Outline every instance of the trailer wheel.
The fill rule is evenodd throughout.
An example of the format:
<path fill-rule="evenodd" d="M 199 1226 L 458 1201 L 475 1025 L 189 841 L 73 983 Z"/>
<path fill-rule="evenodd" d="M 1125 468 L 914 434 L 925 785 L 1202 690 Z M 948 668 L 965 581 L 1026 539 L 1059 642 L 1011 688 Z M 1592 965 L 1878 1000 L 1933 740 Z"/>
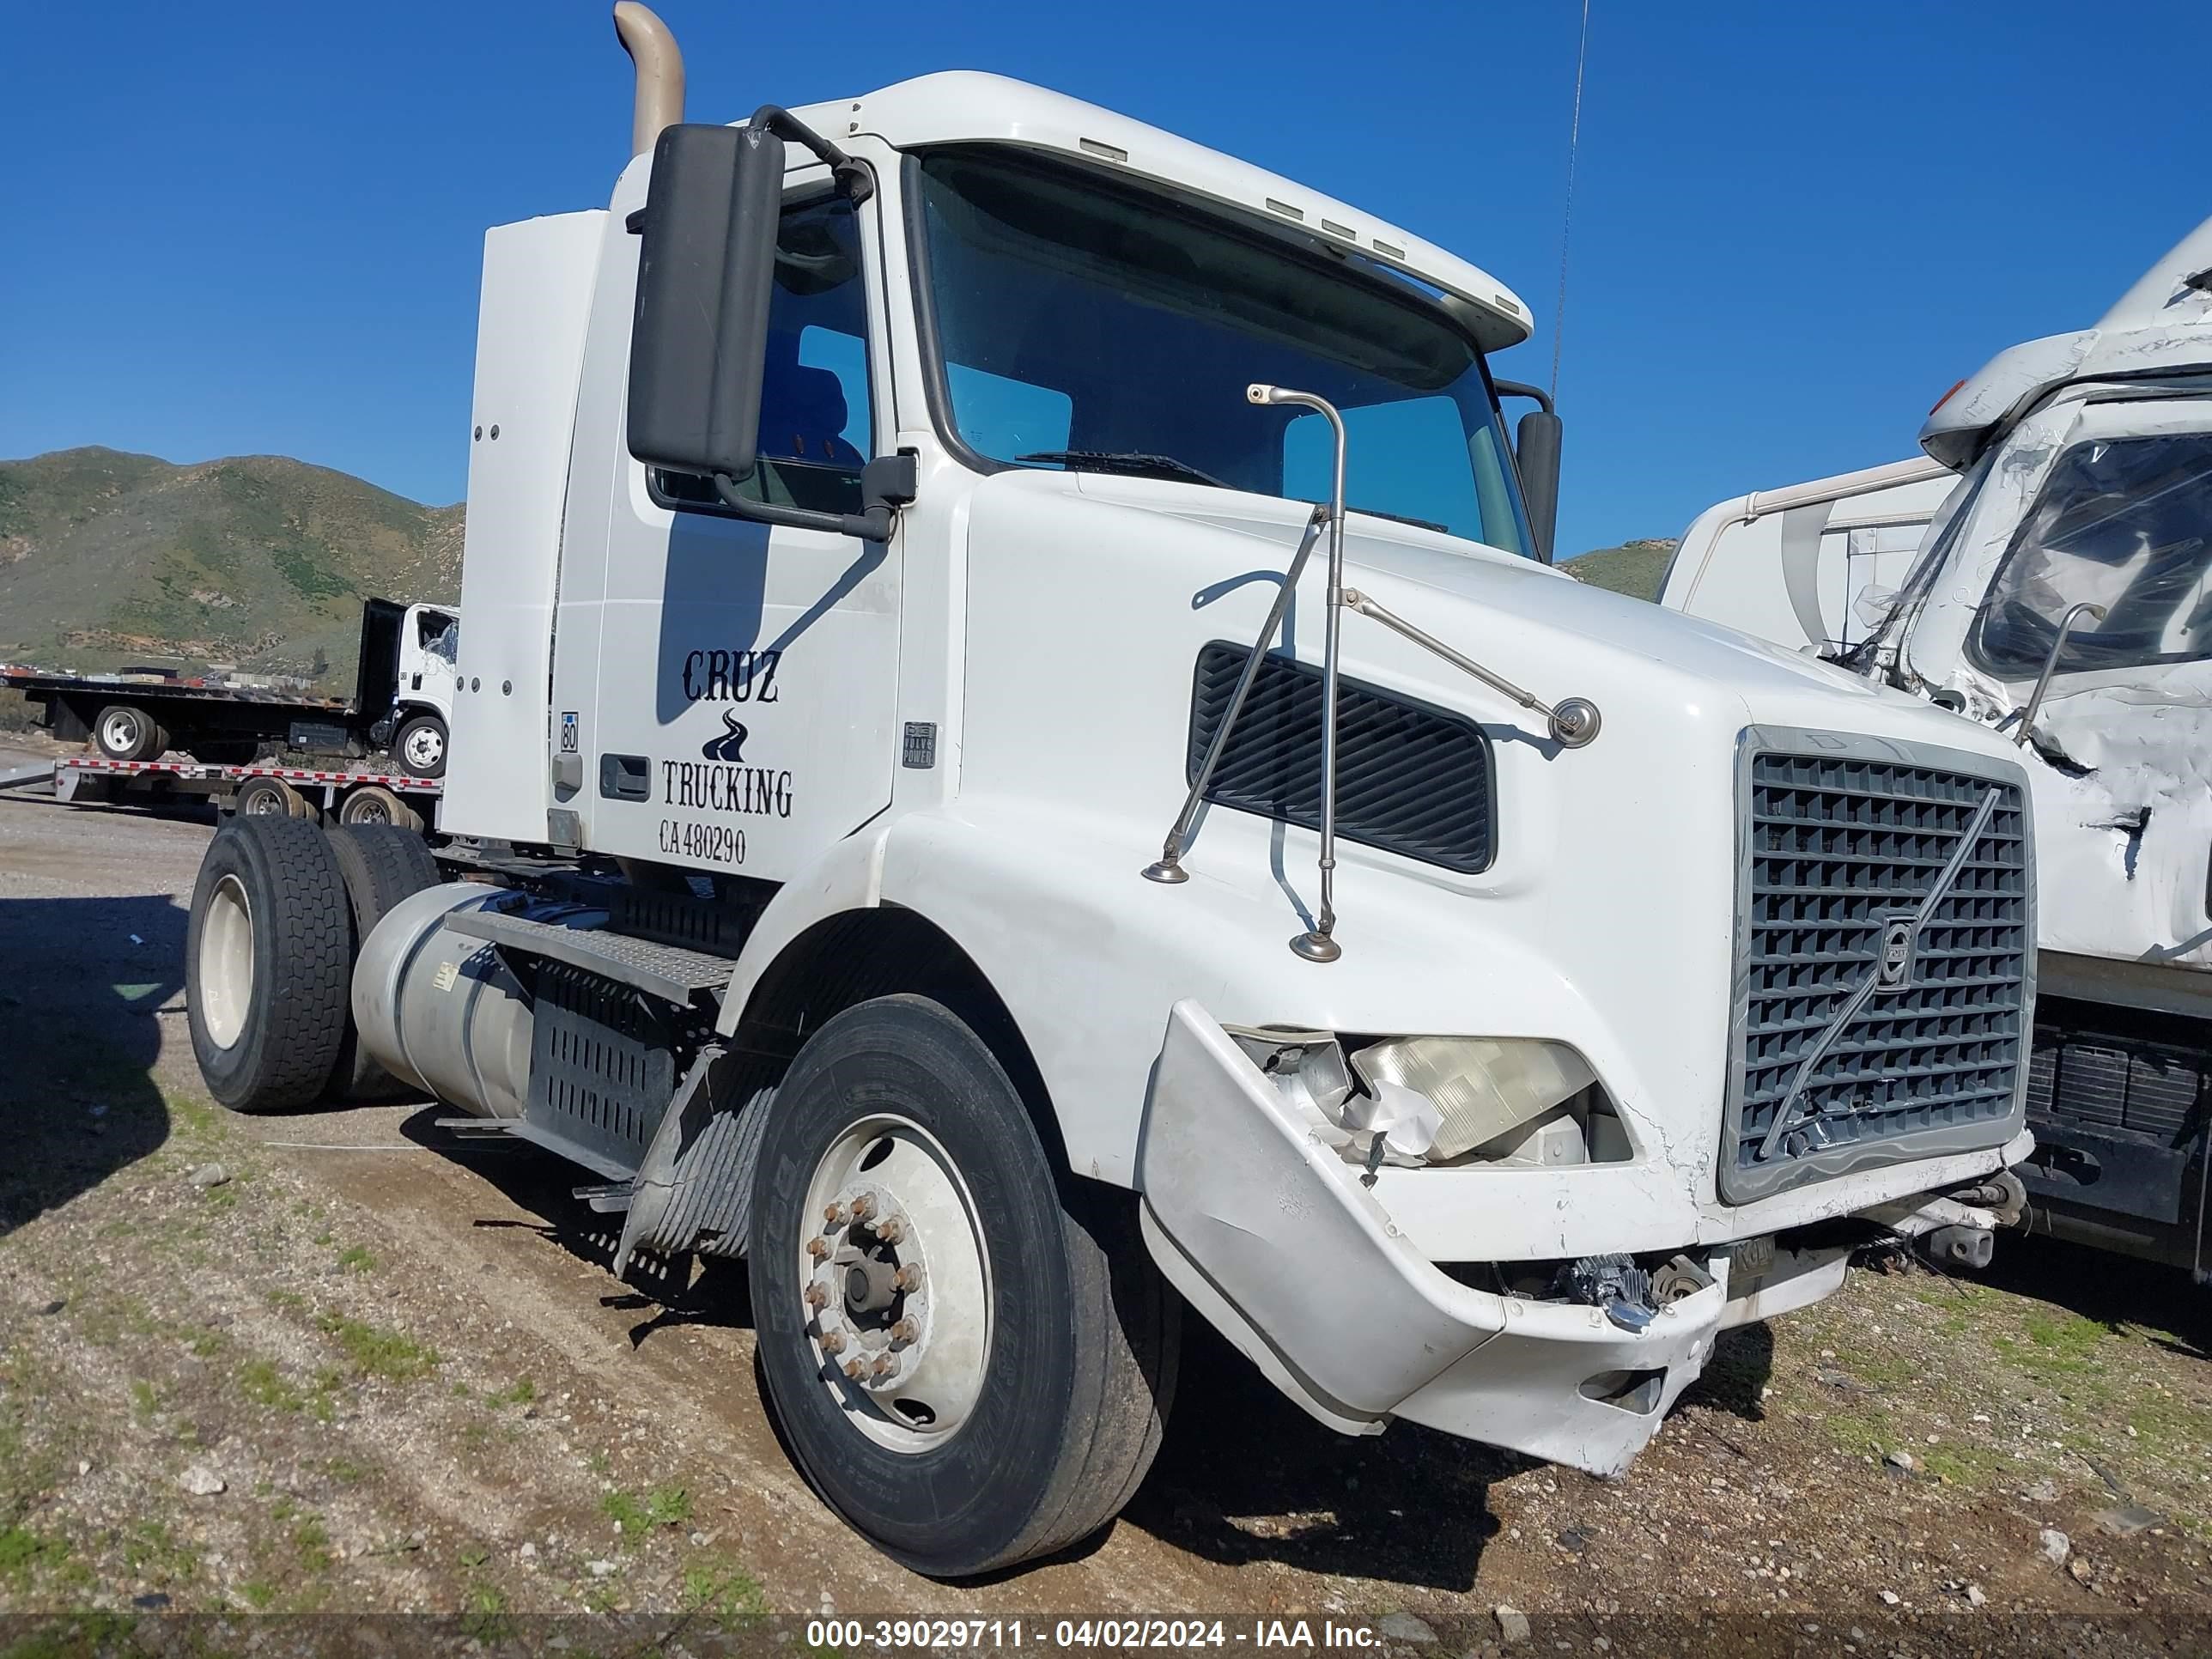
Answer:
<path fill-rule="evenodd" d="M 295 817 L 291 803 L 300 798 L 289 784 L 281 779 L 258 777 L 247 779 L 238 786 L 232 799 L 232 812 L 239 817 Z"/>
<path fill-rule="evenodd" d="M 191 1036 L 204 1079 L 216 1101 L 236 1112 L 264 1112 L 307 1103 L 320 1095 L 348 1029 L 350 922 L 343 878 L 326 838 L 315 827 L 288 818 L 265 817 L 227 824 L 211 842 L 196 884 L 188 930 L 185 968 Z"/>
<path fill-rule="evenodd" d="M 345 796 L 337 812 L 341 825 L 388 825 L 419 834 L 424 824 L 420 814 L 392 792 L 377 784 L 357 787 Z"/>
<path fill-rule="evenodd" d="M 830 1019 L 805 1044 L 772 1099 L 756 1175 L 749 1267 L 761 1368 L 772 1405 L 802 1470 L 829 1504 L 890 1557 L 933 1577 L 971 1576 L 1066 1547 L 1109 1522 L 1133 1493 L 1156 1452 L 1172 1391 L 1179 1311 L 1137 1238 L 1125 1196 L 1060 1178 L 1015 1086 L 988 1046 L 937 1002 L 903 994 L 863 1003 Z"/>
<path fill-rule="evenodd" d="M 117 704 L 101 708 L 92 726 L 94 744 L 104 757 L 115 761 L 131 762 L 152 759 L 167 750 L 170 737 L 146 711 L 133 705 Z"/>
<path fill-rule="evenodd" d="M 355 823 L 329 830 L 328 842 L 342 878 L 353 925 L 347 958 L 349 987 L 351 968 L 369 933 L 392 908 L 416 892 L 439 884 L 441 877 L 426 844 L 418 834 L 386 824 Z M 334 1097 L 355 1101 L 389 1098 L 405 1088 L 360 1048 L 349 998 L 343 1042 L 331 1073 L 330 1092 Z"/>
<path fill-rule="evenodd" d="M 411 718 L 400 727 L 394 743 L 394 751 L 409 776 L 435 779 L 444 775 L 447 759 L 448 733 L 446 721 L 433 714 Z"/>

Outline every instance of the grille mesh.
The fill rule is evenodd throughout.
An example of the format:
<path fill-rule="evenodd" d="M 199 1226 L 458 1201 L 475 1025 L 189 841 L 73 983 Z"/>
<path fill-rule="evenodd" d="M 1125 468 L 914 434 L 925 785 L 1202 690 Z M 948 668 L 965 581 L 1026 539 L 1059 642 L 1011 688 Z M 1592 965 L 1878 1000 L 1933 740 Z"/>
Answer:
<path fill-rule="evenodd" d="M 1749 887 L 1738 943 L 1741 1013 L 1732 1157 L 1735 1170 L 1771 1172 L 1837 1146 L 1856 1146 L 1928 1130 L 1967 1130 L 2010 1115 L 2022 1062 L 2030 915 L 2026 830 L 2018 787 L 1934 766 L 1820 754 L 1759 752 L 1751 757 L 1743 825 Z M 1917 912 L 1991 788 L 1999 799 L 1948 891 L 1918 932 L 1908 971 L 1896 989 L 1877 990 L 1833 1036 L 1788 1109 L 1788 1123 L 1766 1157 L 1760 1153 L 1802 1067 L 1863 981 L 1879 972 L 1887 927 Z"/>
<path fill-rule="evenodd" d="M 1494 853 L 1491 757 L 1488 738 L 1471 720 L 1341 678 L 1338 706 L 1337 830 L 1340 836 L 1468 874 L 1488 868 Z M 1311 829 L 1319 828 L 1321 809 L 1322 678 L 1319 668 L 1272 653 L 1264 661 L 1206 791 L 1206 799 Z M 1194 780 L 1249 658 L 1250 647 L 1215 641 L 1201 649 L 1196 671 L 1186 779 Z"/>

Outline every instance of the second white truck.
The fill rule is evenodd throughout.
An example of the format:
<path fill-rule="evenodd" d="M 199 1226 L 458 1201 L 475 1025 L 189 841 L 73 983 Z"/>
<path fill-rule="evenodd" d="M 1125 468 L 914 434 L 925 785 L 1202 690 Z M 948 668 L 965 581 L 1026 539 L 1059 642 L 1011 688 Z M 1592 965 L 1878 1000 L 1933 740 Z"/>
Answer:
<path fill-rule="evenodd" d="M 2022 1170 L 2038 1224 L 2088 1242 L 2211 1273 L 2206 1197 L 2212 1139 L 2212 222 L 2160 258 L 2094 327 L 2013 346 L 1945 396 L 1923 428 L 1924 458 L 1723 501 L 1700 516 L 1685 537 L 1660 598 L 1668 607 L 1741 628 L 1957 710 L 2014 743 L 2031 777 L 2040 860 L 2040 1003 L 2028 1104 L 2039 1150 Z"/>
<path fill-rule="evenodd" d="M 1511 441 L 1489 361 L 1529 334 L 1523 302 L 1478 266 L 1344 202 L 1109 111 L 990 75 L 941 74 L 731 126 L 684 124 L 675 43 L 642 7 L 616 9 L 640 68 L 633 157 L 603 207 L 498 228 L 487 239 L 471 446 L 461 677 L 442 826 L 490 878 L 444 884 L 398 834 L 241 821 L 214 841 L 195 891 L 187 961 L 194 1049 L 218 1100 L 262 1110 L 350 1086 L 364 1058 L 482 1128 L 552 1148 L 590 1174 L 586 1196 L 623 1221 L 617 1255 L 745 1256 L 767 1396 L 814 1488 L 881 1549 L 929 1574 L 971 1575 L 1062 1548 L 1109 1520 L 1145 1476 L 1176 1383 L 1179 1317 L 1194 1309 L 1316 1419 L 1355 1434 L 1405 1419 L 1601 1473 L 1624 1468 L 1729 1329 L 1833 1291 L 1860 1242 L 1936 1228 L 1985 1248 L 2020 1157 L 2034 963 L 2027 776 L 2008 743 L 1905 695 L 1566 579 L 1538 556 L 1556 487 L 1557 424 L 1540 408 Z"/>

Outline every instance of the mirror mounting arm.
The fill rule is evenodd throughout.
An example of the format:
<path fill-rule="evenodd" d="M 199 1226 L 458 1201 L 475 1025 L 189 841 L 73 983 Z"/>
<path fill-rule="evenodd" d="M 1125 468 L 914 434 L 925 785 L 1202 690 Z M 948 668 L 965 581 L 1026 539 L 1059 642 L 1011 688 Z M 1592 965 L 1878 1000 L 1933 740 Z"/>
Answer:
<path fill-rule="evenodd" d="M 799 143 L 830 167 L 837 185 L 856 207 L 865 202 L 872 195 L 872 181 L 866 169 L 836 144 L 814 131 L 781 106 L 765 105 L 757 111 L 748 125 L 754 130 L 769 132 L 787 142 Z"/>
<path fill-rule="evenodd" d="M 856 515 L 788 507 L 754 500 L 739 494 L 736 481 L 726 474 L 714 474 L 711 481 L 722 504 L 737 518 L 772 526 L 815 530 L 854 537 L 866 543 L 888 543 L 898 508 L 913 501 L 916 493 L 916 453 L 910 449 L 866 461 L 861 473 L 863 511 Z"/>

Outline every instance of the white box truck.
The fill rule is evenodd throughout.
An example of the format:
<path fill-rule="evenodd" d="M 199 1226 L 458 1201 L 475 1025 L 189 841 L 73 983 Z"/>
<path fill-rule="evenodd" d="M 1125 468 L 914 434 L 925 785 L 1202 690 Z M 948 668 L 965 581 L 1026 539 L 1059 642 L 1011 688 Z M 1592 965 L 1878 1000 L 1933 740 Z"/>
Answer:
<path fill-rule="evenodd" d="M 1925 458 L 1723 501 L 1700 516 L 1683 538 L 1660 598 L 1666 606 L 1749 630 L 1948 707 L 2014 741 L 2031 776 L 2040 867 L 2040 999 L 2028 1100 L 2037 1153 L 2021 1170 L 2037 1226 L 2207 1274 L 2208 1124 L 2212 1122 L 2212 222 L 2160 258 L 2093 328 L 2013 346 L 1944 396 L 1921 433 Z"/>
<path fill-rule="evenodd" d="M 1488 362 L 1530 332 L 1522 302 L 1473 264 L 1343 202 L 1103 109 L 987 74 L 941 74 L 732 126 L 684 124 L 674 43 L 647 11 L 616 9 L 640 69 L 634 149 L 606 207 L 497 228 L 487 238 L 472 428 L 460 678 L 442 823 L 489 878 L 442 884 L 408 837 L 266 819 L 217 836 L 195 890 L 187 965 L 194 1048 L 216 1098 L 250 1111 L 344 1089 L 367 1065 L 592 1171 L 591 1200 L 623 1217 L 619 1255 L 745 1256 L 768 1399 L 815 1488 L 878 1547 L 926 1573 L 969 1575 L 1063 1547 L 1110 1519 L 1145 1474 L 1174 1388 L 1180 1311 L 1193 1307 L 1316 1419 L 1355 1434 L 1405 1419 L 1600 1473 L 1625 1468 L 1729 1329 L 1833 1291 L 1861 1241 L 1939 1228 L 1985 1243 L 2021 1157 L 2033 919 L 2027 778 L 2009 744 L 1916 700 L 1566 579 L 1537 557 L 1557 486 L 1556 421 L 1540 408 L 1511 444 Z"/>

